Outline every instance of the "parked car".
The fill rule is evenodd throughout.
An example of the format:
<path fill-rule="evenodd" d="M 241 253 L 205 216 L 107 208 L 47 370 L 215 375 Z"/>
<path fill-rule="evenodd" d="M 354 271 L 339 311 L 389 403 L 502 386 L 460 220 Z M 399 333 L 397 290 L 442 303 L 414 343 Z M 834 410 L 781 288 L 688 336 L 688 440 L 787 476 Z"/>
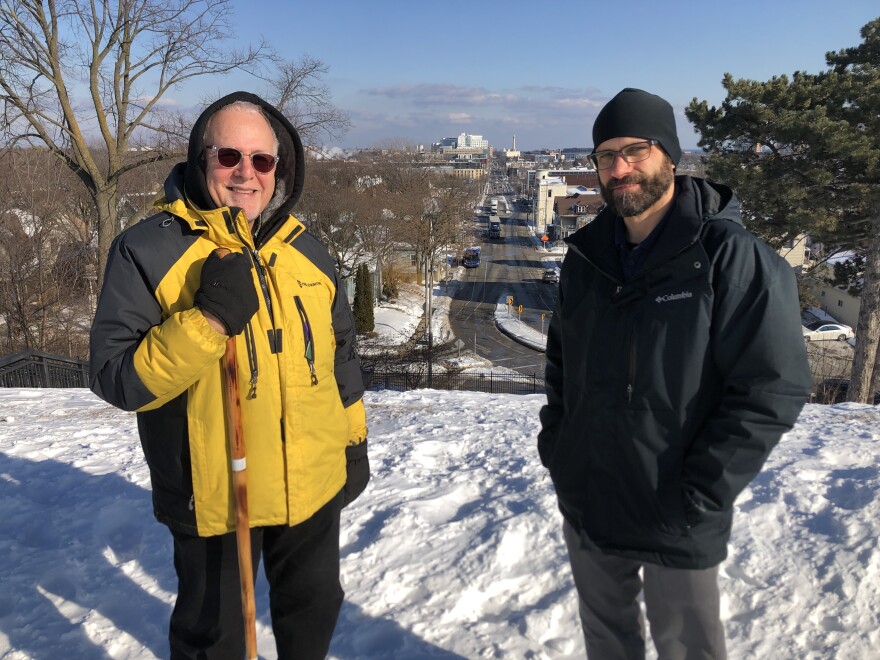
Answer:
<path fill-rule="evenodd" d="M 549 268 L 544 270 L 542 277 L 542 281 L 548 283 L 553 283 L 555 284 L 559 282 L 559 273 L 558 269 L 553 268 Z"/>
<path fill-rule="evenodd" d="M 838 323 L 823 323 L 814 328 L 805 326 L 802 328 L 805 341 L 830 340 L 835 340 L 844 341 L 854 336 L 852 328 L 846 325 Z M 814 322 L 809 325 L 816 325 Z"/>
<path fill-rule="evenodd" d="M 816 403 L 825 404 L 841 403 L 847 401 L 847 394 L 850 380 L 845 378 L 829 378 L 822 381 L 817 387 L 812 400 Z M 880 405 L 880 391 L 875 391 L 873 398 L 873 405 Z"/>

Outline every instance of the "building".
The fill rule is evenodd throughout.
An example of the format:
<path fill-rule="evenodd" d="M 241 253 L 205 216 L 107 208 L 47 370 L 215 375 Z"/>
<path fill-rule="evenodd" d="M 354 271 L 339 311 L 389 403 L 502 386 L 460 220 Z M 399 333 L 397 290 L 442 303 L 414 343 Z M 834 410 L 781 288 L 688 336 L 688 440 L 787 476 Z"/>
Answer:
<path fill-rule="evenodd" d="M 484 151 L 488 149 L 488 141 L 480 135 L 471 135 L 466 133 L 462 133 L 458 136 L 457 141 L 456 148 L 461 149 L 478 149 Z"/>
<path fill-rule="evenodd" d="M 579 168 L 551 168 L 546 171 L 548 177 L 554 177 L 562 179 L 565 183 L 571 187 L 576 187 L 580 186 L 591 189 L 599 189 L 599 183 L 598 174 L 594 168 L 577 167 Z"/>
<path fill-rule="evenodd" d="M 604 205 L 604 201 L 600 194 L 592 192 L 579 192 L 556 198 L 554 202 L 554 223 L 547 228 L 547 234 L 550 240 L 559 240 L 568 236 L 592 221 Z"/>
<path fill-rule="evenodd" d="M 444 138 L 432 145 L 432 152 L 441 154 L 446 157 L 452 159 L 460 159 L 464 160 L 477 158 L 481 158 L 491 155 L 491 148 L 487 140 L 480 135 L 474 135 L 466 133 L 462 133 L 456 138 Z"/>
<path fill-rule="evenodd" d="M 845 289 L 823 282 L 816 281 L 813 290 L 819 301 L 820 308 L 835 319 L 853 328 L 857 328 L 860 305 L 860 298 L 849 293 Z"/>
<path fill-rule="evenodd" d="M 812 264 L 811 259 L 811 243 L 809 237 L 804 233 L 785 243 L 777 252 L 792 266 L 796 273 L 801 273 L 805 268 L 809 268 Z"/>
<path fill-rule="evenodd" d="M 831 281 L 834 277 L 833 262 L 821 264 L 810 276 L 811 288 L 818 301 L 821 309 L 836 320 L 853 328 L 857 327 L 860 305 L 860 297 L 848 291 L 847 286 L 835 286 Z M 836 260 L 845 260 L 851 257 L 851 253 L 847 253 Z"/>
<path fill-rule="evenodd" d="M 539 178 L 535 182 L 534 209 L 534 224 L 536 233 L 545 233 L 548 226 L 554 224 L 554 202 L 557 197 L 565 197 L 568 193 L 568 185 L 560 178 L 547 176 L 547 170 L 541 170 L 538 174 Z"/>

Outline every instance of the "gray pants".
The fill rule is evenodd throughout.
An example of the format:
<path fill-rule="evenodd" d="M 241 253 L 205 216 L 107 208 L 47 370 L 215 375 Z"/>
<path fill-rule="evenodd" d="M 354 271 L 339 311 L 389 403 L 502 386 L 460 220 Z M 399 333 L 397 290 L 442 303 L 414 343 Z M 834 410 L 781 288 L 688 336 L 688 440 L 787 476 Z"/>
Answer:
<path fill-rule="evenodd" d="M 574 528 L 564 521 L 563 530 L 579 600 L 579 610 L 588 657 L 592 660 L 643 660 L 645 656 L 644 623 L 638 599 L 639 594 L 644 588 L 644 597 L 652 638 L 660 660 L 726 660 L 723 628 L 720 619 L 720 596 L 717 581 L 718 567 L 702 570 L 676 569 L 622 558 L 587 549 Z M 644 580 L 638 573 L 643 568 Z"/>

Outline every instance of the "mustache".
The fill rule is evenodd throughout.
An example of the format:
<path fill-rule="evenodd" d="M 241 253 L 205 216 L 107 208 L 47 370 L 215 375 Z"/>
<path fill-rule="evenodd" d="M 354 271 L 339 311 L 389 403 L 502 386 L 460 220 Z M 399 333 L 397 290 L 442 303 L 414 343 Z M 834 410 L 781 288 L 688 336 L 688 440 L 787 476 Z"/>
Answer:
<path fill-rule="evenodd" d="M 610 180 L 606 187 L 611 190 L 623 185 L 643 183 L 643 176 L 632 174 L 622 178 Z"/>

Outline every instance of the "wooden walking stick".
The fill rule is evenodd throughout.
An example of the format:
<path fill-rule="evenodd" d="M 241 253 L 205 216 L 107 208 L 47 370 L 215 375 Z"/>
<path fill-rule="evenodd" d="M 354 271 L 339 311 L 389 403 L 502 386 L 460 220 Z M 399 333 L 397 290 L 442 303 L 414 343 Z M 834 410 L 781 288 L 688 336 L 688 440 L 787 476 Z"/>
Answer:
<path fill-rule="evenodd" d="M 240 578 L 242 610 L 245 632 L 247 660 L 257 660 L 257 651 L 255 617 L 255 600 L 247 494 L 246 460 L 239 391 L 235 337 L 229 337 L 226 342 L 223 364 L 224 374 L 224 395 L 231 462 L 233 493 L 233 499 L 235 508 L 237 548 Z M 218 253 L 221 258 L 230 252 L 222 248 Z"/>

